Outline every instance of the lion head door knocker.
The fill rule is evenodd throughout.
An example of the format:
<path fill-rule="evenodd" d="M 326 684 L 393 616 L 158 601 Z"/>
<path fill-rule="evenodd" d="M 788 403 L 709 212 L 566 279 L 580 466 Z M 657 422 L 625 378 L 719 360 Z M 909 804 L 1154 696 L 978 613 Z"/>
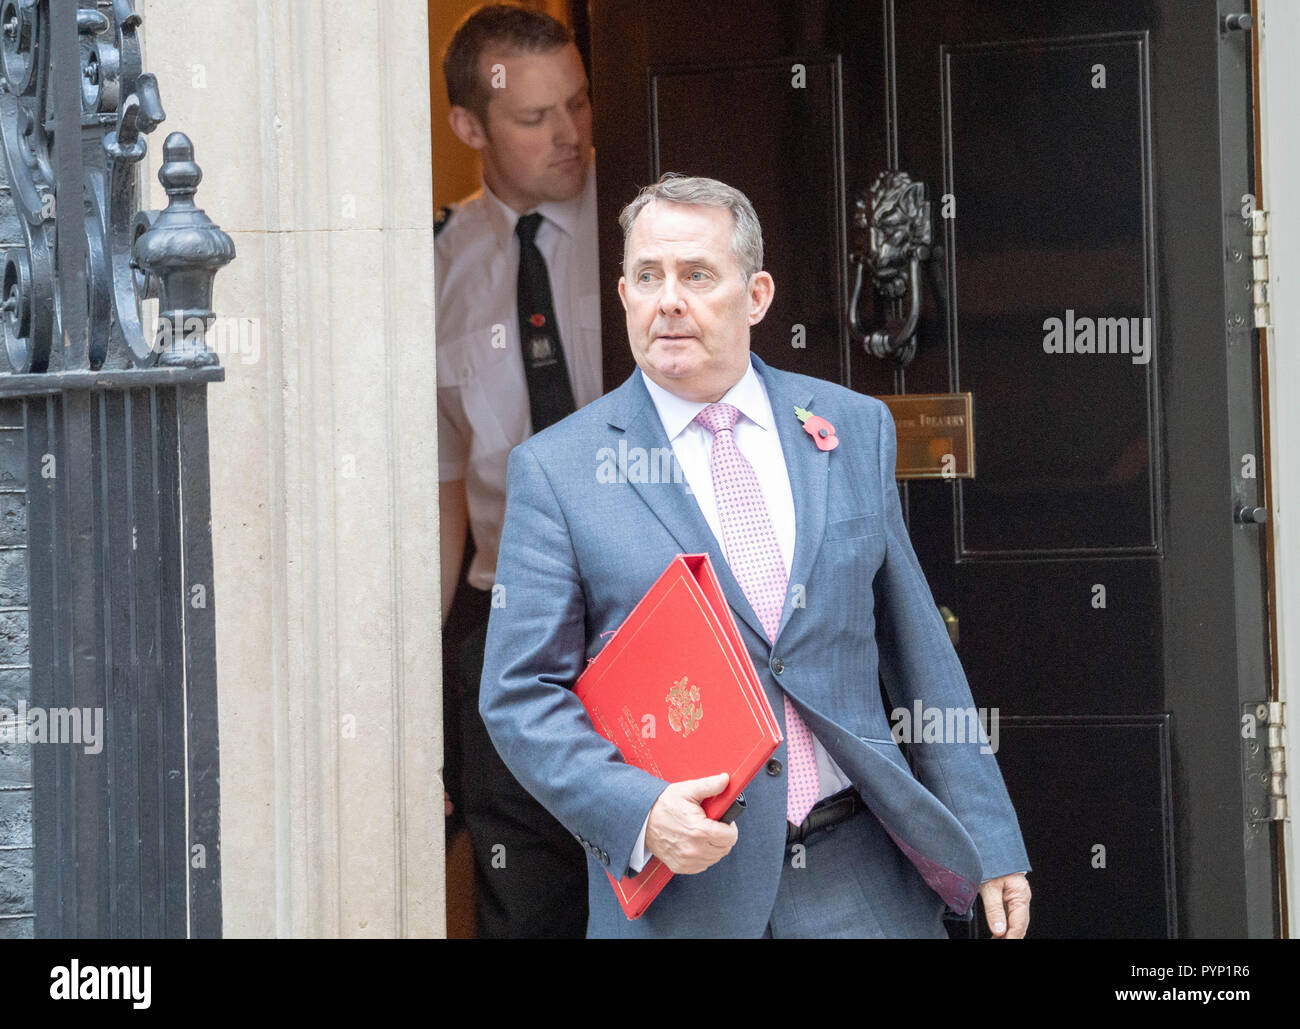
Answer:
<path fill-rule="evenodd" d="M 924 182 L 914 182 L 906 172 L 882 171 L 869 190 L 860 192 L 855 202 L 854 225 L 859 234 L 849 259 L 857 266 L 855 284 L 850 301 L 849 322 L 852 338 L 877 358 L 894 360 L 900 365 L 907 365 L 915 355 L 917 343 L 915 333 L 922 303 L 920 264 L 930 258 L 932 238 L 931 211 Z M 907 300 L 901 317 L 888 317 L 884 326 L 873 330 L 862 325 L 858 310 L 865 269 L 869 265 L 877 293 L 888 301 Z"/>

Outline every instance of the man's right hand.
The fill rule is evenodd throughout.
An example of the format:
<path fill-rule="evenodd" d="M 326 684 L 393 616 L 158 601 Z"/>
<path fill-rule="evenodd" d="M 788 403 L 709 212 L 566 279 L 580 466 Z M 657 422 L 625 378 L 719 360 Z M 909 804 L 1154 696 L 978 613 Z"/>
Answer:
<path fill-rule="evenodd" d="M 695 874 L 705 870 L 727 855 L 738 840 L 737 826 L 714 821 L 705 815 L 700 802 L 719 793 L 726 788 L 729 777 L 726 772 L 708 777 L 669 784 L 650 811 L 645 836 L 646 848 L 676 874 Z"/>

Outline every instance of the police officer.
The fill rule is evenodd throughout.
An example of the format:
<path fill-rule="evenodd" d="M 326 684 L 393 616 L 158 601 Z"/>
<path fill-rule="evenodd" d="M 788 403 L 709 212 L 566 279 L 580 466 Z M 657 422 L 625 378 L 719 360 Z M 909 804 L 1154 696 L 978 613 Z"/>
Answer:
<path fill-rule="evenodd" d="M 514 445 L 601 395 L 601 373 L 595 194 L 588 80 L 569 29 L 545 14 L 514 5 L 494 4 L 475 9 L 459 25 L 443 56 L 452 128 L 459 140 L 480 153 L 483 188 L 441 215 L 436 230 L 436 335 L 443 623 L 447 624 L 454 594 L 457 619 L 468 626 L 460 652 L 463 783 L 459 806 L 471 834 L 477 872 L 479 936 L 484 937 L 581 937 L 587 924 L 586 861 L 581 845 L 510 776 L 494 749 L 478 713 L 479 682 L 489 606 L 509 603 L 508 584 L 494 585 L 494 572 L 505 507 L 507 458 Z M 466 585 L 457 589 L 467 529 L 475 542 Z"/>

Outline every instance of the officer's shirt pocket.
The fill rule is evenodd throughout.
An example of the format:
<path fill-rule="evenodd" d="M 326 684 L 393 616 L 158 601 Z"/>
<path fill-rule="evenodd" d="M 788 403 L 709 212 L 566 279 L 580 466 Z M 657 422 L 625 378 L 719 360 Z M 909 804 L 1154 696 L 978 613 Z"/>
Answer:
<path fill-rule="evenodd" d="M 504 330 L 489 326 L 438 347 L 438 378 L 440 388 L 454 387 L 459 390 L 464 413 L 473 433 L 472 450 L 483 455 L 508 451 L 526 439 L 529 422 L 527 387 L 518 353 Z"/>

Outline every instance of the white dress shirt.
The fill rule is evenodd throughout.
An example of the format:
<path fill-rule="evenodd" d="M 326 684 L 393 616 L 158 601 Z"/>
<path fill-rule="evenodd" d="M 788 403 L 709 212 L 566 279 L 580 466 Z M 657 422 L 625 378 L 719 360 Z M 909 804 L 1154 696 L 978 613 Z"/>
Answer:
<path fill-rule="evenodd" d="M 486 591 L 492 587 L 505 512 L 507 459 L 511 449 L 532 435 L 529 400 L 519 338 L 517 284 L 520 247 L 514 228 L 520 216 L 484 186 L 456 208 L 435 241 L 435 303 L 439 481 L 466 481 L 470 528 L 476 548 L 467 579 L 472 586 Z M 582 194 L 570 201 L 544 203 L 535 209 L 544 216 L 535 241 L 546 262 L 560 337 L 577 408 L 597 399 L 602 393 L 601 337 L 597 253 L 596 190 L 594 159 Z"/>
<path fill-rule="evenodd" d="M 782 447 L 767 392 L 751 363 L 742 377 L 719 401 L 736 407 L 741 413 L 732 433 L 737 446 L 756 473 L 789 577 L 793 558 L 796 530 L 794 503 Z M 656 408 L 683 474 L 724 556 L 726 552 L 713 484 L 711 458 L 713 434 L 693 419 L 709 404 L 689 401 L 672 394 L 639 371 Z M 813 740 L 820 785 L 819 799 L 831 796 L 853 784 L 813 734 Z M 645 847 L 645 824 L 631 858 L 633 872 L 640 871 L 651 856 Z"/>

